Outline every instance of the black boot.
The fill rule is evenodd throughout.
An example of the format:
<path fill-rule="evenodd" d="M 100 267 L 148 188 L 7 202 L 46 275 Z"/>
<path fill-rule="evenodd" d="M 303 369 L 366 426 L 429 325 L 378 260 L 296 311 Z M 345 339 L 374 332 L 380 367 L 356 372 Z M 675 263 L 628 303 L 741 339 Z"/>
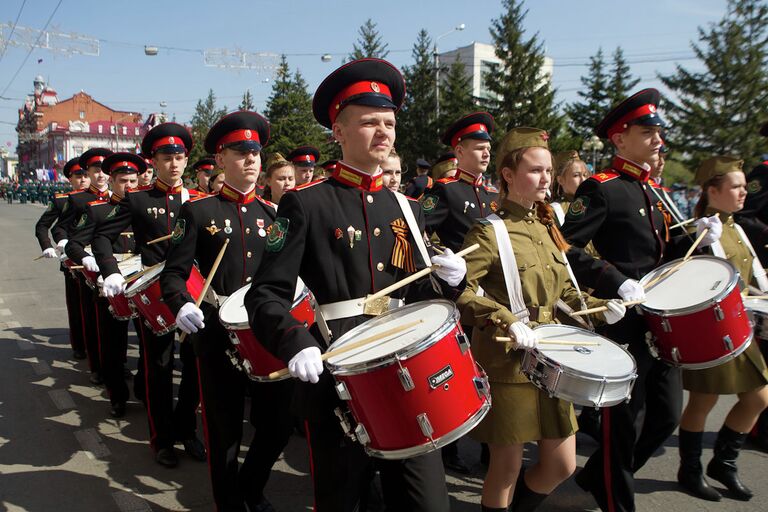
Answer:
<path fill-rule="evenodd" d="M 709 486 L 703 475 L 703 468 L 700 460 L 702 452 L 702 440 L 703 432 L 692 432 L 679 429 L 679 442 L 680 464 L 677 476 L 678 483 L 690 493 L 695 496 L 708 501 L 721 501 L 721 494 L 715 489 Z"/>
<path fill-rule="evenodd" d="M 739 478 L 737 471 L 736 460 L 741 449 L 746 439 L 747 434 L 734 431 L 724 425 L 719 432 L 714 449 L 714 456 L 708 465 L 706 473 L 709 477 L 714 479 L 726 486 L 733 498 L 743 501 L 749 501 L 753 496 L 752 491 L 745 487 Z"/>
<path fill-rule="evenodd" d="M 540 504 L 547 498 L 548 494 L 540 494 L 533 491 L 529 488 L 525 482 L 524 476 L 525 472 L 522 469 L 518 478 L 509 512 L 531 512 L 537 509 Z"/>

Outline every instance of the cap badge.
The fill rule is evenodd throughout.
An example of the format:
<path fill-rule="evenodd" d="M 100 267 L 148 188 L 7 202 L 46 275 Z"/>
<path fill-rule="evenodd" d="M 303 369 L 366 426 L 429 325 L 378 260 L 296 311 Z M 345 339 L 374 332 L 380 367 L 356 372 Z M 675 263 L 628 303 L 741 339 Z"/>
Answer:
<path fill-rule="evenodd" d="M 251 139 L 251 130 L 245 130 L 244 133 L 245 138 L 247 139 Z"/>
<path fill-rule="evenodd" d="M 651 113 L 655 113 L 657 108 L 656 107 L 655 105 L 649 105 L 649 110 Z"/>
<path fill-rule="evenodd" d="M 547 141 L 549 138 L 549 136 L 547 132 L 542 132 L 541 135 L 542 140 Z"/>
<path fill-rule="evenodd" d="M 376 93 L 379 93 L 380 91 L 380 87 L 378 83 L 376 82 L 371 82 L 370 88 Z"/>
<path fill-rule="evenodd" d="M 172 135 L 170 138 L 169 136 L 169 142 L 171 145 L 175 144 L 175 139 Z"/>

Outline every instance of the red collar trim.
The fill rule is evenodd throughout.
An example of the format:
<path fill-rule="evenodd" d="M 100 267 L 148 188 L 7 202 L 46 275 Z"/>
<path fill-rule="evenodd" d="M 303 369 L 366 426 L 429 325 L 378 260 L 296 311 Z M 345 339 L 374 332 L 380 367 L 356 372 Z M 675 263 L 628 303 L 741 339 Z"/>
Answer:
<path fill-rule="evenodd" d="M 180 194 L 184 186 L 180 185 L 172 187 L 164 182 L 158 178 L 155 182 L 154 186 L 156 189 L 161 191 L 168 195 L 173 194 Z"/>
<path fill-rule="evenodd" d="M 636 163 L 616 155 L 612 160 L 611 168 L 623 174 L 633 177 L 639 181 L 644 182 L 648 180 L 650 176 L 650 169 L 646 169 Z"/>
<path fill-rule="evenodd" d="M 333 173 L 331 177 L 344 184 L 370 192 L 376 192 L 381 190 L 383 185 L 382 178 L 382 173 L 379 168 L 375 175 L 370 175 L 364 172 L 354 168 L 340 161 Z"/>
<path fill-rule="evenodd" d="M 255 187 L 252 188 L 250 192 L 244 194 L 231 186 L 225 181 L 219 193 L 220 196 L 230 201 L 240 204 L 248 204 L 256 199 Z"/>
<path fill-rule="evenodd" d="M 120 196 L 115 193 L 114 193 L 110 196 L 109 201 L 109 203 L 115 205 L 119 204 L 122 200 L 124 198 Z"/>
<path fill-rule="evenodd" d="M 483 182 L 482 175 L 476 176 L 462 169 L 458 169 L 455 178 L 458 180 L 463 181 L 472 185 L 475 187 L 480 187 Z"/>

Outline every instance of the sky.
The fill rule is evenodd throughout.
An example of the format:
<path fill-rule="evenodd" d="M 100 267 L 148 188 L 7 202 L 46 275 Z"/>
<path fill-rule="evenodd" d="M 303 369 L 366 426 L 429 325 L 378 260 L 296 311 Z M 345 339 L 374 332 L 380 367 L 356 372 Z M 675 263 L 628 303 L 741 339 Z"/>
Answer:
<path fill-rule="evenodd" d="M 291 70 L 300 69 L 312 93 L 325 76 L 339 66 L 357 38 L 359 26 L 371 17 L 391 51 L 387 60 L 400 67 L 411 63 L 411 50 L 420 29 L 426 29 L 434 39 L 439 36 L 439 52 L 447 51 L 475 42 L 490 43 L 489 25 L 502 11 L 502 0 L 440 0 L 372 2 L 361 0 L 314 1 L 306 0 L 236 0 L 168 2 L 141 0 L 122 1 L 86 0 L 1 0 L 0 31 L 0 145 L 16 147 L 15 126 L 24 97 L 31 92 L 34 77 L 41 74 L 62 100 L 82 90 L 113 109 L 147 113 L 163 110 L 181 122 L 189 122 L 197 101 L 213 89 L 219 105 L 235 110 L 247 88 L 253 94 L 258 111 L 263 109 L 271 91 L 271 73 L 245 69 L 222 69 L 205 65 L 203 50 L 225 49 L 268 54 L 262 61 L 269 64 L 277 62 L 271 55 L 286 54 Z M 690 69 L 701 69 L 690 47 L 698 39 L 697 27 L 706 27 L 724 16 L 727 0 L 527 0 L 526 33 L 538 33 L 550 58 L 554 59 L 553 82 L 560 102 L 574 101 L 590 57 L 601 47 L 609 56 L 618 45 L 623 48 L 634 75 L 643 79 L 637 87 L 662 87 L 655 74 L 672 72 L 678 64 Z M 99 56 L 67 55 L 44 49 L 29 49 L 3 44 L 18 16 L 19 34 L 29 34 L 22 29 L 46 30 L 99 40 Z M 144 45 L 158 46 L 157 56 L 145 56 Z M 323 53 L 333 56 L 329 63 L 321 60 Z M 465 30 L 451 31 L 463 22 Z"/>

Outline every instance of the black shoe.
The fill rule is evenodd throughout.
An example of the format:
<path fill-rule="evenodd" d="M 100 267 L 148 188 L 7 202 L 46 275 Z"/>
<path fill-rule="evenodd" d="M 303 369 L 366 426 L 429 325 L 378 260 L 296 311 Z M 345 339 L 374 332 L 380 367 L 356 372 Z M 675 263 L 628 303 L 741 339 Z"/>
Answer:
<path fill-rule="evenodd" d="M 577 419 L 579 431 L 587 435 L 599 443 L 600 443 L 602 438 L 601 425 L 601 419 L 600 412 L 590 407 L 584 407 Z"/>
<path fill-rule="evenodd" d="M 121 418 L 125 416 L 126 412 L 126 402 L 119 402 L 112 404 L 109 413 L 113 418 Z"/>
<path fill-rule="evenodd" d="M 159 449 L 156 453 L 155 459 L 157 463 L 161 465 L 169 468 L 173 468 L 177 466 L 179 461 L 174 449 L 172 447 L 168 448 L 163 448 Z"/>
<path fill-rule="evenodd" d="M 101 385 L 103 384 L 103 380 L 101 376 L 98 372 L 95 372 L 90 375 L 89 381 L 93 384 L 96 385 Z"/>
<path fill-rule="evenodd" d="M 80 350 L 76 349 L 77 350 L 73 350 L 72 355 L 73 358 L 77 360 L 82 360 L 86 359 L 87 356 L 84 350 Z"/>
<path fill-rule="evenodd" d="M 469 468 L 462 458 L 457 453 L 447 454 L 443 453 L 442 459 L 443 463 L 445 469 L 461 474 L 465 475 L 469 475 L 471 472 Z"/>
<path fill-rule="evenodd" d="M 736 459 L 746 439 L 747 435 L 732 430 L 724 425 L 719 432 L 714 449 L 714 457 L 707 466 L 706 475 L 721 483 L 728 489 L 731 497 L 741 501 L 749 501 L 753 496 L 753 492 L 741 482 L 737 472 Z"/>
<path fill-rule="evenodd" d="M 276 511 L 270 502 L 263 496 L 259 500 L 252 502 L 246 500 L 246 504 L 248 512 L 276 512 Z"/>
<path fill-rule="evenodd" d="M 687 491 L 694 496 L 709 501 L 721 501 L 721 495 L 717 490 L 710 486 L 704 477 L 703 470 L 700 460 L 702 452 L 702 442 L 703 432 L 694 432 L 681 429 L 679 431 L 679 442 L 680 466 L 677 475 L 678 483 Z"/>
<path fill-rule="evenodd" d="M 193 437 L 182 441 L 185 451 L 189 456 L 196 460 L 203 462 L 207 461 L 207 456 L 205 446 L 197 437 Z"/>

